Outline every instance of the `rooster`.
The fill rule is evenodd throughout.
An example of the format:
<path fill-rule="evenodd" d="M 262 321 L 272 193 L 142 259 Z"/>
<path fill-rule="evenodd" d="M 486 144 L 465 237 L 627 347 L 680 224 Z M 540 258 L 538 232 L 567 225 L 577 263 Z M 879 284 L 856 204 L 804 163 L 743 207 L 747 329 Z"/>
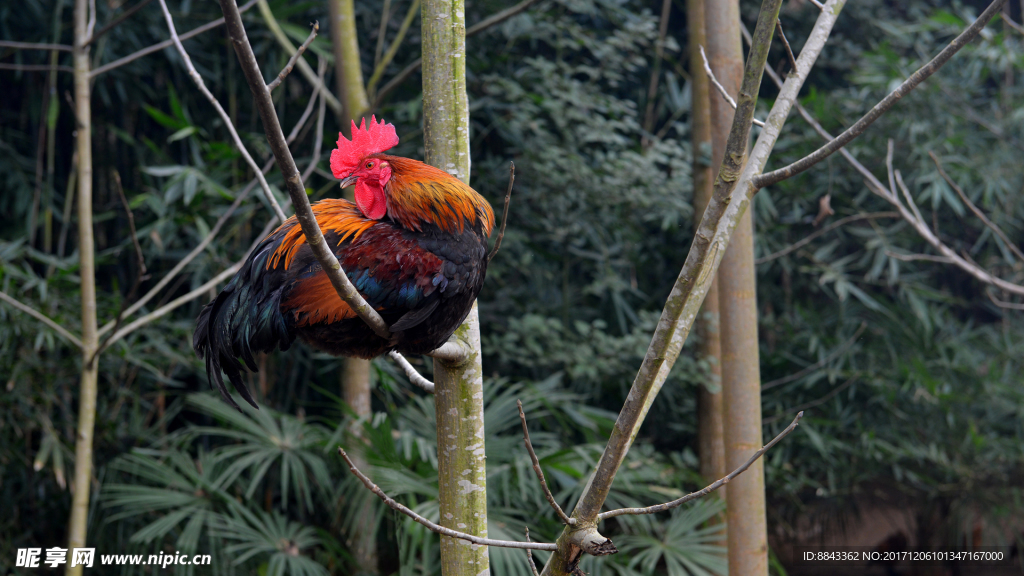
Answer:
<path fill-rule="evenodd" d="M 296 337 L 329 354 L 369 359 L 392 350 L 410 354 L 424 354 L 442 345 L 466 317 L 483 284 L 487 263 L 487 240 L 495 223 L 492 208 L 482 196 L 452 175 L 419 161 L 382 154 L 399 142 L 394 126 L 372 118 L 369 126 L 352 124 L 352 140 L 340 135 L 329 162 L 342 188 L 355 184 L 355 203 L 342 199 L 325 199 L 311 206 L 318 224 L 353 285 L 389 326 L 393 338 L 385 340 L 373 332 L 338 295 L 310 249 L 294 215 L 257 245 L 235 276 L 199 316 L 193 338 L 194 351 L 206 362 L 207 375 L 228 403 L 237 408 L 223 381 L 221 370 L 249 405 L 259 408 L 241 378 L 243 366 L 256 372 L 254 353 L 288 349 Z"/>

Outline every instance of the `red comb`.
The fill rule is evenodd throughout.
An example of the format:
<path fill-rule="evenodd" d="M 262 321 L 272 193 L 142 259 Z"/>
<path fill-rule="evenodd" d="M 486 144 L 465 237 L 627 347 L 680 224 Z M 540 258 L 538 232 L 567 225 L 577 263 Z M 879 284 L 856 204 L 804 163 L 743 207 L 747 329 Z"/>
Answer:
<path fill-rule="evenodd" d="M 382 120 L 378 123 L 373 115 L 368 130 L 364 117 L 359 127 L 352 120 L 352 137 L 351 141 L 345 138 L 340 132 L 336 150 L 332 151 L 330 163 L 333 174 L 337 178 L 344 178 L 351 174 L 356 168 L 361 160 L 367 156 L 385 151 L 397 145 L 399 141 L 395 127 L 391 124 L 387 124 Z"/>

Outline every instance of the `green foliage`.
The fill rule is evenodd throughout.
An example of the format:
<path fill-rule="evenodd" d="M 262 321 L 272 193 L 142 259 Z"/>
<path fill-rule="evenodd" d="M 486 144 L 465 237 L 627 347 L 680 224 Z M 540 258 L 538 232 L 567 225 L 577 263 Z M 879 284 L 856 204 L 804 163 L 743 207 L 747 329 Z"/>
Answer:
<path fill-rule="evenodd" d="M 682 12 L 673 9 L 651 135 L 642 126 L 660 3 L 632 0 L 548 0 L 467 42 L 475 187 L 500 207 L 510 159 L 518 170 L 508 229 L 482 295 L 490 537 L 552 541 L 561 529 L 537 482 L 521 439 L 515 400 L 522 399 L 548 484 L 563 507 L 571 510 L 598 458 L 692 238 L 688 89 Z M 891 255 L 931 250 L 898 219 L 873 219 L 848 224 L 758 268 L 762 369 L 764 392 L 765 437 L 776 434 L 799 406 L 808 411 L 802 427 L 765 457 L 771 523 L 792 536 L 799 518 L 842 524 L 879 494 L 918 515 L 925 540 L 957 542 L 966 521 L 981 518 L 995 526 L 1021 513 L 1024 447 L 1021 314 L 991 305 L 986 288 L 957 269 L 930 262 L 905 262 Z M 376 361 L 373 415 L 355 422 L 337 398 L 339 362 L 302 347 L 258 359 L 262 371 L 249 382 L 262 407 L 241 415 L 206 393 L 205 373 L 189 344 L 202 297 L 135 331 L 101 355 L 95 463 L 99 494 L 90 525 L 90 544 L 102 550 L 211 553 L 217 574 L 351 574 L 353 566 L 346 540 L 368 509 L 379 542 L 382 574 L 438 574 L 437 535 L 386 508 L 347 472 L 334 449 L 362 447 L 367 472 L 387 493 L 428 518 L 438 520 L 433 399 L 414 390 L 390 362 Z M 95 202 L 100 319 L 109 319 L 151 287 L 204 238 L 251 177 L 210 105 L 195 91 L 174 52 L 163 51 L 99 76 L 94 85 Z M 948 173 L 1019 248 L 1024 232 L 1020 154 L 1024 140 L 1024 38 L 996 22 L 978 40 L 853 144 L 850 149 L 885 182 L 886 137 L 895 139 L 895 166 L 942 240 L 1000 276 L 1021 283 L 1024 269 L 1006 245 L 970 213 L 927 156 L 934 151 Z M 71 79 L 61 74 L 51 92 L 46 74 L 2 71 L 0 98 L 0 289 L 77 332 L 79 299 L 73 201 L 68 194 L 74 124 L 61 99 Z M 0 303 L 0 558 L 13 558 L 17 547 L 62 545 L 68 509 L 80 360 L 75 349 L 33 319 Z M 849 4 L 801 100 L 830 131 L 842 130 L 951 38 L 974 14 L 959 3 L 870 1 Z M 704 484 L 696 474 L 695 386 L 707 384 L 707 360 L 694 357 L 691 342 L 680 358 L 612 490 L 607 506 L 640 506 L 675 498 Z M 718 529 L 704 523 L 720 506 L 711 499 L 667 515 L 618 518 L 604 526 L 623 552 L 583 564 L 591 574 L 701 574 L 719 570 Z M 765 257 L 807 236 L 825 193 L 839 217 L 890 210 L 838 156 L 798 178 L 759 193 L 754 202 L 758 253 Z M 231 114 L 255 158 L 269 153 L 233 52 L 217 31 L 186 42 L 200 73 Z M 229 219 L 215 240 L 140 315 L 194 289 L 244 255 L 271 215 L 255 191 Z M 0 6 L 0 35 L 5 39 L 71 43 L 66 26 L 50 33 L 37 22 L 70 19 L 69 2 L 29 0 Z M 151 4 L 92 45 L 99 66 L 166 38 L 164 19 Z M 377 113 L 398 125 L 400 155 L 422 157 L 420 90 L 415 76 L 386 97 Z M 273 0 L 270 7 L 297 41 L 311 20 L 326 21 L 326 5 Z M 288 60 L 256 14 L 245 15 L 250 40 L 268 77 Z M 310 100 L 309 84 L 293 73 L 273 96 L 288 131 Z M 775 167 L 815 149 L 821 140 L 793 117 L 771 163 Z M 364 72 L 372 71 L 380 4 L 360 1 L 356 5 Z M 319 163 L 307 187 L 334 196 L 324 157 L 312 159 L 312 122 L 291 146 L 300 164 Z M 124 184 L 148 271 L 135 294 L 136 256 L 112 176 L 116 168 Z M 171 5 L 182 32 L 219 17 L 215 4 L 184 2 Z M 805 5 L 782 13 L 788 37 L 798 51 L 816 15 Z M 494 574 L 529 574 L 523 552 L 491 548 Z M 385 82 L 419 56 L 416 25 L 383 76 Z M 486 0 L 468 6 L 470 25 L 507 6 Z M 385 45 L 393 37 L 410 2 L 393 0 Z M 4 62 L 42 63 L 44 55 L 0 50 Z M 56 139 L 52 163 L 38 137 L 52 125 Z M 118 15 L 113 3 L 99 2 L 99 25 Z M 331 59 L 326 33 L 310 50 Z M 338 126 L 326 118 L 324 156 Z M 279 172 L 267 176 L 281 200 Z"/>

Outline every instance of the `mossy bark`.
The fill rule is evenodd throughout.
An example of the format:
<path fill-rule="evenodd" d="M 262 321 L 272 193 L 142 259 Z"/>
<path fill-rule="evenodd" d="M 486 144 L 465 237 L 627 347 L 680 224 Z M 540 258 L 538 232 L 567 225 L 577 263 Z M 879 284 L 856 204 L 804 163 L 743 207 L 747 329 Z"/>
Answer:
<path fill-rule="evenodd" d="M 68 550 L 85 547 L 91 487 L 94 427 L 95 421 L 98 374 L 96 352 L 98 347 L 92 202 L 91 94 L 89 77 L 88 18 L 88 1 L 76 0 L 74 10 L 74 49 L 73 53 L 76 127 L 76 142 L 78 157 L 78 222 L 80 265 L 82 330 L 82 369 L 79 394 L 80 399 L 76 439 L 74 479 L 72 485 L 73 495 L 70 520 Z M 66 566 L 66 575 L 77 576 L 82 573 L 82 565 L 71 567 L 70 561 Z"/>
<path fill-rule="evenodd" d="M 466 358 L 456 364 L 435 359 L 435 399 L 437 419 L 440 516 L 440 525 L 478 536 L 487 536 L 486 475 L 482 373 L 478 309 L 475 303 L 468 317 L 452 337 L 462 342 L 469 352 Z M 425 0 L 422 5 L 424 143 L 426 162 L 444 170 L 469 183 L 470 168 L 468 96 L 466 89 L 464 4 L 462 0 Z M 441 540 L 441 563 L 443 576 L 477 576 L 489 574 L 488 548 L 442 535 Z"/>
<path fill-rule="evenodd" d="M 486 470 L 484 412 L 479 324 L 477 308 L 475 302 L 470 316 L 456 331 L 454 337 L 464 343 L 471 351 L 467 359 L 456 366 L 435 359 L 435 402 L 437 417 L 440 518 L 440 525 L 482 537 L 487 537 Z M 489 574 L 488 547 L 469 543 L 463 540 L 441 536 L 441 563 L 443 576 L 476 576 Z"/>

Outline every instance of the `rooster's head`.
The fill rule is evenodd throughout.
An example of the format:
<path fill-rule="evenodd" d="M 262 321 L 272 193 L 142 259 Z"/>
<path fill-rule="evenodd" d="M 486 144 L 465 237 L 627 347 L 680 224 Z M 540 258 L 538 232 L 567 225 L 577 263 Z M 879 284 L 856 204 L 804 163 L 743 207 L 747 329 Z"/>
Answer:
<path fill-rule="evenodd" d="M 394 147 L 399 141 L 394 125 L 385 123 L 382 119 L 378 124 L 374 115 L 368 129 L 364 118 L 358 128 L 353 119 L 351 141 L 339 133 L 337 148 L 331 154 L 331 167 L 334 177 L 341 179 L 341 188 L 355 184 L 355 201 L 358 208 L 368 218 L 379 221 L 387 212 L 387 200 L 384 190 L 393 173 L 386 158 L 380 157 L 380 153 Z"/>

